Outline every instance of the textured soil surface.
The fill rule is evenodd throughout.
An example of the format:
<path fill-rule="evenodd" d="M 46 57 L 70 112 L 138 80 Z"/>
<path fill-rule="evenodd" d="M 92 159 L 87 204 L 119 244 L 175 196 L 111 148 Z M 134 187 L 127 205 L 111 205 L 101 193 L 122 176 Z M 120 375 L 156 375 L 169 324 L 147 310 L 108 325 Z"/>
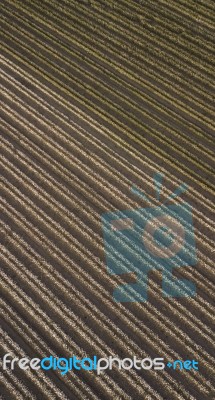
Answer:
<path fill-rule="evenodd" d="M 214 41 L 215 3 L 211 0 L 146 0 L 142 1 L 70 0 L 0 0 L 0 54 L 1 202 L 1 223 L 0 276 L 1 296 L 0 357 L 9 352 L 12 357 L 80 357 L 96 355 L 100 357 L 163 357 L 165 361 L 194 359 L 199 362 L 199 370 L 119 370 L 115 368 L 100 375 L 87 371 L 72 371 L 63 377 L 59 371 L 5 370 L 1 367 L 0 398 L 4 400 L 17 399 L 81 399 L 206 400 L 215 398 L 213 383 L 214 369 L 214 267 L 213 263 L 214 201 Z M 191 280 L 196 286 L 196 296 L 175 298 L 162 296 L 162 275 L 160 271 L 150 272 L 148 283 L 148 301 L 119 303 L 113 300 L 113 290 L 122 283 L 135 281 L 135 274 L 111 275 L 106 265 L 101 216 L 104 212 L 158 206 L 184 181 L 190 188 L 176 200 L 192 204 L 197 254 L 197 265 L 176 268 L 176 276 Z M 160 203 L 156 199 L 153 177 L 158 172 L 164 174 Z M 146 194 L 151 204 L 131 191 L 133 185 Z"/>

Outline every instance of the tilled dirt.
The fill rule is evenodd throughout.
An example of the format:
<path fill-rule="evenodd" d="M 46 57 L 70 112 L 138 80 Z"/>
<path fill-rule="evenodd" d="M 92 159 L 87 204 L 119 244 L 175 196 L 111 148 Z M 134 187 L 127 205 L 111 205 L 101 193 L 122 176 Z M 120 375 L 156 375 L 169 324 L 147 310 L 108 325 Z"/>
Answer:
<path fill-rule="evenodd" d="M 1 334 L 0 345 L 2 358 L 8 352 L 14 357 L 41 358 L 52 355 L 56 357 L 87 356 L 130 358 L 163 357 L 166 361 L 194 359 L 199 362 L 199 370 L 181 371 L 166 368 L 162 371 L 136 370 L 121 371 L 116 368 L 97 376 L 95 372 L 73 370 L 63 377 L 59 371 L 1 370 L 1 399 L 165 399 L 170 400 L 213 399 L 214 350 L 214 275 L 213 260 L 214 236 L 214 121 L 213 117 L 214 95 L 214 1 L 204 1 L 112 1 L 2 0 L 0 7 L 1 17 L 0 67 L 1 173 Z M 108 273 L 102 227 L 102 216 L 104 212 L 159 206 L 183 181 L 190 187 L 176 202 L 188 201 L 192 205 L 197 254 L 196 266 L 181 266 L 175 269 L 176 276 L 191 280 L 197 287 L 195 297 L 170 298 L 162 295 L 162 275 L 158 270 L 149 274 L 148 301 L 118 303 L 113 300 L 113 290 L 122 283 L 135 281 L 135 274 L 112 275 Z M 160 199 L 156 199 L 153 176 L 161 172 L 164 176 Z M 132 185 L 145 193 L 151 204 L 131 192 Z"/>

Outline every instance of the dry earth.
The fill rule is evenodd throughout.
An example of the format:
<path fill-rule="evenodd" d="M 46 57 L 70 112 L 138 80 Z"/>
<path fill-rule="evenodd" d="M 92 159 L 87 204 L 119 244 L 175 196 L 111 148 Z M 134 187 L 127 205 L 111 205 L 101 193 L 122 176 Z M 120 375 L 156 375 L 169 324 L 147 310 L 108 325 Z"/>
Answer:
<path fill-rule="evenodd" d="M 183 359 L 196 359 L 199 363 L 199 371 L 135 371 L 107 371 L 98 377 L 95 373 L 76 371 L 64 376 L 55 371 L 46 372 L 25 370 L 1 371 L 1 399 L 89 399 L 197 400 L 215 399 L 213 388 L 214 364 L 214 267 L 213 263 L 214 201 L 214 123 L 213 119 L 214 83 L 214 41 L 215 3 L 211 0 L 156 0 L 136 1 L 2 0 L 0 6 L 1 20 L 0 62 L 1 181 L 1 267 L 0 272 L 1 294 L 1 332 L 0 343 L 1 357 L 6 353 L 19 357 L 44 357 L 50 354 L 63 357 L 88 355 L 130 357 L 135 355 L 139 358 L 161 356 L 166 360 Z M 156 206 L 153 176 L 156 172 L 165 174 L 161 202 L 182 182 L 189 184 L 189 190 L 180 197 L 192 203 L 198 261 L 196 266 L 180 268 L 177 275 L 191 280 L 197 285 L 196 297 L 164 298 L 161 291 L 161 273 L 155 272 L 150 275 L 147 302 L 121 303 L 113 302 L 113 288 L 130 279 L 129 275 L 118 276 L 110 275 L 106 267 L 101 218 L 102 212 L 147 207 L 148 203 L 130 192 L 131 186 L 135 185 L 146 194 Z"/>

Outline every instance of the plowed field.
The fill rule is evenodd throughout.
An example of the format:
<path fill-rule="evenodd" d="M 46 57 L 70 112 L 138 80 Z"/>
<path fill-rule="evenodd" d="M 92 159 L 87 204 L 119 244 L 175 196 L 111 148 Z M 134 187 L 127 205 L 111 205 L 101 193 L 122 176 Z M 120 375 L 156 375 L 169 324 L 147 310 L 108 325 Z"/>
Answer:
<path fill-rule="evenodd" d="M 1 296 L 0 356 L 10 352 L 11 357 L 86 357 L 163 357 L 167 360 L 198 360 L 200 370 L 111 370 L 97 376 L 95 372 L 72 371 L 63 376 L 59 371 L 23 370 L 18 368 L 1 370 L 0 398 L 5 400 L 16 399 L 87 399 L 200 400 L 215 399 L 213 383 L 214 369 L 214 266 L 213 262 L 214 238 L 214 63 L 215 3 L 211 0 L 147 0 L 143 1 L 125 0 L 112 1 L 100 0 L 0 0 L 0 50 L 1 212 L 0 286 Z M 161 203 L 184 181 L 190 188 L 180 197 L 192 205 L 198 262 L 196 266 L 181 267 L 176 273 L 178 277 L 191 280 L 196 286 L 196 296 L 176 298 L 162 296 L 162 275 L 158 270 L 150 274 L 148 284 L 148 301 L 119 303 L 113 300 L 113 289 L 124 282 L 135 281 L 134 275 L 110 275 L 106 265 L 101 216 L 104 212 L 147 207 L 147 202 L 130 191 L 133 185 L 146 194 L 153 206 L 157 206 L 153 177 L 158 172 L 164 174 Z"/>

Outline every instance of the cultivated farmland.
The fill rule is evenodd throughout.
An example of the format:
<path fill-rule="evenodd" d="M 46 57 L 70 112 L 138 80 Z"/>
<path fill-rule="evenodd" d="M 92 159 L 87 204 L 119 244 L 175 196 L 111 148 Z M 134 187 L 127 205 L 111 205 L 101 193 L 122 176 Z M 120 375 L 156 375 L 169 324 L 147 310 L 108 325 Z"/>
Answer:
<path fill-rule="evenodd" d="M 74 370 L 63 376 L 59 371 L 23 370 L 18 368 L 1 370 L 0 399 L 85 399 L 202 400 L 215 398 L 212 382 L 214 371 L 214 331 L 213 327 L 214 301 L 214 270 L 213 261 L 214 237 L 214 39 L 215 5 L 212 0 L 121 0 L 117 1 L 97 0 L 2 0 L 0 7 L 0 56 L 1 198 L 1 255 L 0 274 L 1 296 L 1 355 L 8 353 L 13 357 L 88 357 L 163 357 L 166 361 L 191 359 L 199 361 L 199 370 L 108 370 L 98 376 L 94 372 Z M 161 271 L 149 273 L 148 302 L 114 302 L 113 289 L 124 283 L 135 281 L 135 274 L 110 275 L 107 268 L 101 218 L 103 213 L 149 207 L 146 200 L 131 192 L 132 185 L 145 193 L 152 208 L 162 203 L 184 181 L 190 188 L 178 199 L 192 204 L 197 253 L 197 265 L 181 266 L 175 276 L 193 281 L 197 289 L 195 297 L 163 297 Z M 153 176 L 157 173 L 164 174 L 160 202 L 156 198 Z"/>

